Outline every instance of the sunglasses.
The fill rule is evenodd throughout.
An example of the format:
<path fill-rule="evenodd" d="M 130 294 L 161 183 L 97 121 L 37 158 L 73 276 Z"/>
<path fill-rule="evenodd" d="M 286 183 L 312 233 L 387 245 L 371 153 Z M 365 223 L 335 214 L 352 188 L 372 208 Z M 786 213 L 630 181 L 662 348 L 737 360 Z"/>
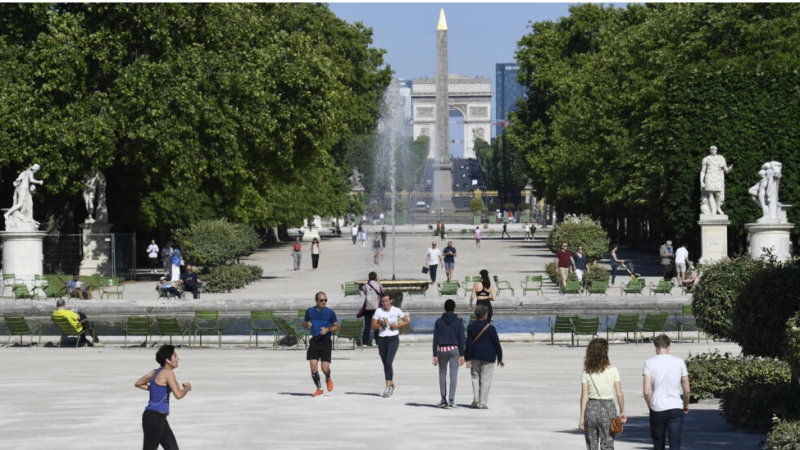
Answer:
<path fill-rule="evenodd" d="M 322 298 L 324 299 L 318 299 L 319 302 L 326 302 L 329 300 L 326 298 Z"/>

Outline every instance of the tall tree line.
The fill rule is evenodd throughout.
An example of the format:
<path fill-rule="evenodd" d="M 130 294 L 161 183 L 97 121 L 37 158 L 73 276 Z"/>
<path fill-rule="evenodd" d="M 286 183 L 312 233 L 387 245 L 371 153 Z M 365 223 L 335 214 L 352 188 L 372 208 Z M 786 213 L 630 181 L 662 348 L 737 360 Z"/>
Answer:
<path fill-rule="evenodd" d="M 27 164 L 41 163 L 44 188 L 36 193 L 36 217 L 47 221 L 50 229 L 67 229 L 82 217 L 74 217 L 85 173 L 102 169 L 108 180 L 109 216 L 121 228 L 144 230 L 177 228 L 204 218 L 222 217 L 254 226 L 294 224 L 311 215 L 338 214 L 346 209 L 349 187 L 345 180 L 350 168 L 345 163 L 353 141 L 374 131 L 384 88 L 390 83 L 391 71 L 383 62 L 383 51 L 372 47 L 371 30 L 360 24 L 351 25 L 338 18 L 323 4 L 0 4 L 0 166 L 0 178 L 11 181 Z M 10 203 L 10 182 L 0 185 L 0 195 Z"/>
<path fill-rule="evenodd" d="M 646 221 L 652 234 L 698 243 L 699 175 L 702 159 L 713 144 L 734 168 L 727 176 L 724 210 L 730 218 L 729 250 L 734 253 L 743 251 L 747 232 L 743 226 L 761 216 L 746 190 L 760 179 L 757 172 L 763 162 L 777 160 L 785 164 L 780 196 L 782 203 L 798 204 L 800 197 L 800 75 L 800 4 L 675 4 L 630 4 L 624 9 L 591 4 L 572 6 L 568 18 L 531 24 L 531 32 L 519 41 L 517 53 L 521 80 L 528 88 L 528 94 L 504 135 L 528 162 L 536 190 L 562 212 L 593 214 L 609 225 L 627 219 L 629 234 Z M 800 221 L 800 210 L 789 210 L 790 221 Z"/>

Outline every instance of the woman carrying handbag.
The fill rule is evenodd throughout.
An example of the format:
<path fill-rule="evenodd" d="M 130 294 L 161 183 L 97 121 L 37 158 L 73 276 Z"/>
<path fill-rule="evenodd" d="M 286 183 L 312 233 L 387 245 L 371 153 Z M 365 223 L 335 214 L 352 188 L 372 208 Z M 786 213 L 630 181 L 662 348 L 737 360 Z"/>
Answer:
<path fill-rule="evenodd" d="M 614 450 L 614 435 L 622 432 L 621 425 L 627 421 L 624 406 L 624 400 L 620 382 L 619 373 L 616 367 L 611 366 L 608 356 L 608 342 L 602 338 L 594 338 L 587 346 L 582 377 L 580 404 L 580 419 L 579 428 L 584 432 L 587 450 Z M 621 414 L 617 415 L 613 398 L 615 392 Z M 612 419 L 616 419 L 616 429 L 612 431 Z"/>

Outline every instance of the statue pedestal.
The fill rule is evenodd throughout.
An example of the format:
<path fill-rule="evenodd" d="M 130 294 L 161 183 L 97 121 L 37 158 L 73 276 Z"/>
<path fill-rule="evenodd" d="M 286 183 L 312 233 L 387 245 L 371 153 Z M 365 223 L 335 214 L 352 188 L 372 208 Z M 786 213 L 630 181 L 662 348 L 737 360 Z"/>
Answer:
<path fill-rule="evenodd" d="M 728 257 L 727 252 L 727 228 L 730 223 L 727 216 L 723 215 L 711 215 L 701 214 L 700 219 L 698 222 L 701 228 L 701 256 L 698 263 L 705 264 L 713 263 Z"/>
<path fill-rule="evenodd" d="M 791 250 L 790 231 L 794 228 L 794 224 L 790 223 L 751 223 L 745 225 L 749 234 L 749 253 L 752 258 L 757 258 L 765 254 L 764 249 L 771 249 L 772 254 L 782 261 L 789 259 L 791 255 Z"/>
<path fill-rule="evenodd" d="M 306 221 L 306 226 L 302 227 L 303 235 L 302 241 L 310 243 L 314 238 L 320 239 L 320 235 L 319 231 L 321 226 L 321 218 L 318 216 L 314 216 L 313 222 Z"/>
<path fill-rule="evenodd" d="M 3 274 L 13 274 L 18 278 L 23 279 L 30 288 L 33 284 L 34 276 L 43 274 L 43 240 L 47 233 L 38 231 L 28 232 L 9 232 L 0 232 L 0 237 L 2 240 L 2 252 Z"/>
<path fill-rule="evenodd" d="M 81 224 L 83 239 L 83 258 L 80 267 L 80 274 L 88 276 L 97 273 L 107 276 L 114 276 L 113 271 L 112 236 L 110 233 L 113 224 L 109 223 L 103 223 L 93 222 Z"/>

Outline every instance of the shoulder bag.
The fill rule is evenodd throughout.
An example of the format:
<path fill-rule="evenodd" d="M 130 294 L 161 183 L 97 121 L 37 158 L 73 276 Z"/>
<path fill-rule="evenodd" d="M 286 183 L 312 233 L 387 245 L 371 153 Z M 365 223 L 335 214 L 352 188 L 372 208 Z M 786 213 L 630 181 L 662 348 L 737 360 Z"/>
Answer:
<path fill-rule="evenodd" d="M 622 434 L 624 429 L 624 425 L 620 417 L 612 417 L 608 409 L 604 408 L 610 420 L 610 425 L 609 429 L 611 433 L 615 435 Z M 600 393 L 590 373 L 589 375 L 591 380 L 597 392 Z"/>

